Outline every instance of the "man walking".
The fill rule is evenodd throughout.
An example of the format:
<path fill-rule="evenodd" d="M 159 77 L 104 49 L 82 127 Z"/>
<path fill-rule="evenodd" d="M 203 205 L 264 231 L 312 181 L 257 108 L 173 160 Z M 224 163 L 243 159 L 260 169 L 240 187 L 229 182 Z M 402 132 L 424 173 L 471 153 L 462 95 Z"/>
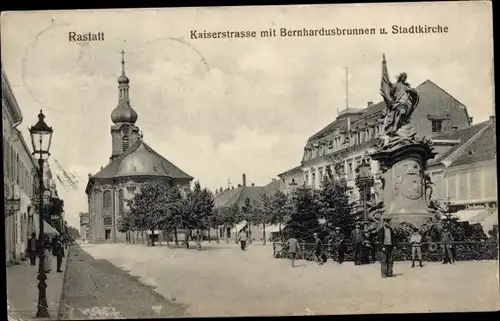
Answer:
<path fill-rule="evenodd" d="M 394 247 L 396 243 L 394 231 L 390 226 L 390 218 L 384 218 L 383 227 L 379 229 L 378 233 L 379 241 L 382 247 L 382 252 L 381 269 L 382 277 L 393 277 L 393 255 L 392 257 Z"/>
<path fill-rule="evenodd" d="M 241 246 L 241 250 L 244 251 L 246 250 L 247 234 L 245 229 L 242 229 L 239 234 L 238 239 L 239 241 Z"/>
<path fill-rule="evenodd" d="M 64 272 L 61 270 L 62 260 L 63 256 L 64 258 L 64 247 L 59 237 L 56 235 L 54 243 L 53 251 L 53 255 L 56 256 L 57 260 L 57 272 L 62 273 L 60 272 Z"/>
<path fill-rule="evenodd" d="M 302 250 L 301 249 L 299 243 L 295 237 L 293 236 L 291 236 L 288 240 L 286 246 L 288 252 L 292 260 L 292 268 L 294 267 L 294 263 L 296 256 L 297 252 Z"/>
<path fill-rule="evenodd" d="M 364 234 L 360 227 L 360 223 L 356 223 L 355 225 L 355 229 L 351 232 L 350 239 L 351 243 L 353 244 L 354 250 L 354 261 L 355 265 L 360 265 L 361 263 L 361 257 L 362 247 L 364 240 Z"/>
<path fill-rule="evenodd" d="M 453 239 L 451 232 L 449 231 L 447 227 L 444 227 L 442 233 L 441 240 L 443 248 L 443 264 L 450 263 L 451 265 L 452 261 L 452 258 L 451 247 Z"/>
<path fill-rule="evenodd" d="M 339 264 L 342 264 L 345 258 L 346 246 L 345 238 L 342 232 L 341 231 L 340 227 L 336 227 L 335 230 L 333 237 L 334 246 L 335 246 L 338 256 L 338 260 Z"/>
<path fill-rule="evenodd" d="M 423 267 L 422 262 L 422 256 L 421 245 L 422 237 L 419 232 L 418 229 L 415 228 L 412 235 L 410 239 L 410 243 L 412 247 L 412 266 L 410 267 L 414 268 L 415 266 L 415 262 L 416 256 L 418 256 L 420 267 Z"/>
<path fill-rule="evenodd" d="M 323 251 L 323 243 L 320 238 L 319 239 L 318 233 L 315 233 L 313 234 L 315 243 L 314 244 L 314 253 L 316 262 L 320 265 L 324 264 L 323 263 L 321 255 Z"/>
<path fill-rule="evenodd" d="M 36 263 L 36 258 L 38 250 L 38 241 L 35 233 L 32 233 L 30 238 L 28 241 L 28 253 L 30 260 L 30 265 L 33 265 L 33 267 Z"/>

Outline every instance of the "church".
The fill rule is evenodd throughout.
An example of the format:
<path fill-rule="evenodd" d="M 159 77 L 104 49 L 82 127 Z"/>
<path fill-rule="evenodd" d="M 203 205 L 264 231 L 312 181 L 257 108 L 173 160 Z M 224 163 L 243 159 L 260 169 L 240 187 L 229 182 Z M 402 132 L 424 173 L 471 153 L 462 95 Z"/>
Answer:
<path fill-rule="evenodd" d="M 110 162 L 94 175 L 89 174 L 88 182 L 85 190 L 88 199 L 89 227 L 89 242 L 93 243 L 112 242 L 125 242 L 126 234 L 118 231 L 118 219 L 127 207 L 126 200 L 132 198 L 135 193 L 140 192 L 141 185 L 154 183 L 163 184 L 169 187 L 177 185 L 182 188 L 188 186 L 193 178 L 177 167 L 153 149 L 144 141 L 142 133 L 135 124 L 138 118 L 137 112 L 131 107 L 129 94 L 130 82 L 125 73 L 124 53 L 122 50 L 122 72 L 118 80 L 119 101 L 117 106 L 111 113 L 111 135 L 112 141 Z"/>

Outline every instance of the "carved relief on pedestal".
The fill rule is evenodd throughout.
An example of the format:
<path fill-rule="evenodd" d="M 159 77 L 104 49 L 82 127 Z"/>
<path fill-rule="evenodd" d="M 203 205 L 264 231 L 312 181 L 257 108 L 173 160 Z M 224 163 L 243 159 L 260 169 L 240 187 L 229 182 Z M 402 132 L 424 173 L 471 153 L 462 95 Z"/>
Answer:
<path fill-rule="evenodd" d="M 420 167 L 418 163 L 414 161 L 407 161 L 405 165 L 406 169 L 406 173 L 403 177 L 401 187 L 402 194 L 408 199 L 413 200 L 419 200 L 422 196 L 423 188 L 421 171 Z"/>
<path fill-rule="evenodd" d="M 395 179 L 394 188 L 394 195 L 397 196 L 399 195 L 399 192 L 401 188 L 402 183 L 402 179 L 403 180 L 401 176 L 397 176 Z"/>

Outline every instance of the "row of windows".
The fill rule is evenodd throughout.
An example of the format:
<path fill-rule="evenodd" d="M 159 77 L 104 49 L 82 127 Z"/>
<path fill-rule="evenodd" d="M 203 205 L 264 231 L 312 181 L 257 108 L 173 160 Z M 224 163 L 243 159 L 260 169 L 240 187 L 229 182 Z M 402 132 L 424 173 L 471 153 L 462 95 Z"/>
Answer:
<path fill-rule="evenodd" d="M 3 139 L 3 144 L 4 166 L 4 175 L 15 183 L 20 186 L 23 191 L 31 197 L 35 193 L 37 189 L 34 183 L 37 174 L 34 167 L 28 168 L 21 160 L 19 155 L 13 147 L 7 140 L 4 136 Z"/>
<path fill-rule="evenodd" d="M 112 206 L 112 193 L 110 190 L 106 190 L 103 194 L 103 209 L 110 209 Z M 120 189 L 119 192 L 119 211 L 120 213 L 123 212 L 124 206 L 124 201 L 125 203 L 124 197 L 124 193 L 122 189 Z"/>
<path fill-rule="evenodd" d="M 375 138 L 380 137 L 383 131 L 382 125 L 375 127 L 368 127 L 362 130 L 356 131 L 350 134 L 348 141 L 344 135 L 335 137 L 327 144 L 318 144 L 311 149 L 307 151 L 305 156 L 306 160 L 316 157 L 321 156 L 326 154 L 329 149 L 333 149 L 333 153 L 334 152 L 343 148 L 355 146 L 363 143 Z M 443 120 L 431 120 L 432 133 L 443 133 Z"/>
<path fill-rule="evenodd" d="M 335 137 L 327 144 L 318 144 L 311 149 L 306 152 L 306 158 L 308 159 L 326 154 L 328 149 L 333 149 L 333 152 L 349 146 L 354 146 L 378 137 L 382 131 L 382 126 L 377 127 L 367 127 L 366 129 L 351 133 L 348 139 L 343 135 Z"/>

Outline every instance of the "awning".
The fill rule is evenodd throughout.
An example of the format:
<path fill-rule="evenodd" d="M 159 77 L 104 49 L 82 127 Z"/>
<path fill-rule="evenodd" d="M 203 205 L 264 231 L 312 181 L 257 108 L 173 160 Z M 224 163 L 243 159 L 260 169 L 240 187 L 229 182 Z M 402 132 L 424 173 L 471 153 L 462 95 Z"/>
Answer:
<path fill-rule="evenodd" d="M 477 215 L 473 217 L 470 221 L 472 223 L 480 223 L 484 220 L 491 215 L 491 212 L 487 210 L 484 210 Z"/>
<path fill-rule="evenodd" d="M 488 231 L 492 230 L 494 225 L 498 225 L 498 214 L 497 210 L 485 213 L 489 214 L 481 220 L 476 223 L 480 223 L 482 227 L 485 234 L 489 235 Z"/>
<path fill-rule="evenodd" d="M 472 219 L 478 216 L 483 214 L 485 211 L 487 214 L 487 209 L 480 209 L 476 210 L 461 210 L 455 213 L 454 216 L 458 217 L 459 221 L 462 222 L 471 222 Z"/>
<path fill-rule="evenodd" d="M 238 223 L 232 231 L 238 233 L 239 233 L 241 229 L 247 225 L 247 224 L 246 220 L 241 221 L 243 222 Z"/>
<path fill-rule="evenodd" d="M 45 221 L 44 222 L 44 233 L 49 234 L 54 234 L 59 235 L 59 232 L 55 229 L 49 224 Z"/>
<path fill-rule="evenodd" d="M 271 233 L 276 233 L 280 231 L 279 226 L 280 225 L 269 225 L 268 227 L 267 225 L 265 231 Z M 281 230 L 283 230 L 285 228 L 285 224 L 282 224 L 281 226 Z M 260 231 L 264 231 L 263 229 Z"/>

